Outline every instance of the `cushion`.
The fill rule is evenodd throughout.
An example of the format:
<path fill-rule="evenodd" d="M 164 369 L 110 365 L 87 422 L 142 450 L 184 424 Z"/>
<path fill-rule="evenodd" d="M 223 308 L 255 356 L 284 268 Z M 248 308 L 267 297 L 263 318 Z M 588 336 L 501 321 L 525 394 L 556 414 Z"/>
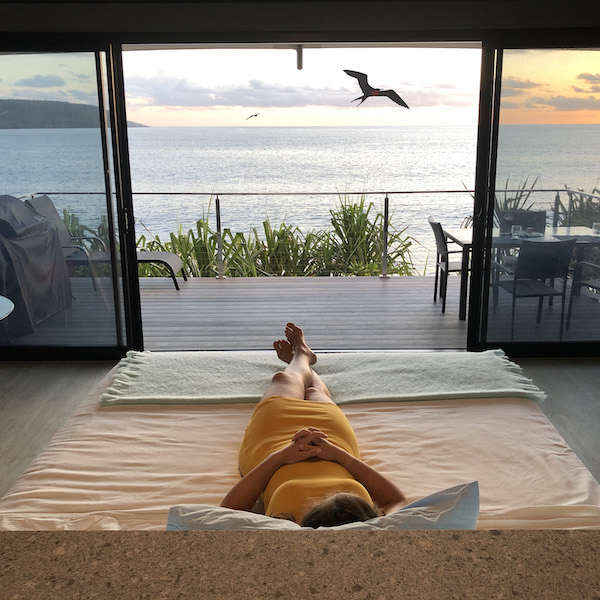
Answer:
<path fill-rule="evenodd" d="M 414 502 L 391 514 L 369 520 L 332 527 L 321 527 L 317 530 L 369 530 L 382 529 L 386 530 L 403 529 L 442 530 L 475 529 L 477 519 L 479 512 L 479 483 L 475 481 L 439 491 Z M 310 528 L 304 528 L 294 522 L 245 511 L 241 511 L 208 505 L 180 505 L 170 508 L 166 530 L 173 531 L 214 530 L 313 530 Z"/>

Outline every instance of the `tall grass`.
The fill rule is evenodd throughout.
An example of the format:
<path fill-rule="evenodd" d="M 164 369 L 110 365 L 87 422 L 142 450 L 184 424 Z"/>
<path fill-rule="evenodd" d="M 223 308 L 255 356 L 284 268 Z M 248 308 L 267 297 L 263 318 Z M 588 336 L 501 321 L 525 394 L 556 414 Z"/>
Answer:
<path fill-rule="evenodd" d="M 497 216 L 499 211 L 531 210 L 534 204 L 530 197 L 533 192 L 535 187 L 539 182 L 539 177 L 535 177 L 532 184 L 529 186 L 529 177 L 527 177 L 524 182 L 515 189 L 511 186 L 508 177 L 506 181 L 504 190 L 500 190 L 496 189 L 495 198 L 495 211 Z"/>
<path fill-rule="evenodd" d="M 529 183 L 529 177 L 527 177 L 524 182 L 515 188 L 510 183 L 510 179 L 507 178 L 503 189 L 496 189 L 494 196 L 494 225 L 499 226 L 499 211 L 531 210 L 535 204 L 530 197 L 539 181 L 539 177 L 535 177 L 531 186 Z M 461 227 L 472 227 L 473 223 L 473 219 L 472 215 L 468 215 L 462 220 Z M 475 194 L 470 194 L 473 198 Z"/>
<path fill-rule="evenodd" d="M 262 223 L 262 229 L 252 228 L 247 235 L 224 228 L 222 234 L 223 258 L 223 274 L 230 277 L 283 276 L 321 276 L 376 275 L 382 273 L 383 239 L 383 216 L 375 212 L 373 203 L 367 203 L 363 195 L 357 202 L 342 196 L 339 207 L 330 210 L 331 226 L 323 230 L 310 230 L 306 232 L 284 222 L 274 226 L 268 218 Z M 213 276 L 218 273 L 217 254 L 217 232 L 210 228 L 204 215 L 196 224 L 196 231 L 184 232 L 180 225 L 177 234 L 171 233 L 167 242 L 162 242 L 159 236 L 152 236 L 150 240 L 144 235 L 138 239 L 138 248 L 142 250 L 166 250 L 176 253 L 181 257 L 188 272 L 194 277 Z M 414 272 L 410 251 L 412 238 L 394 227 L 390 220 L 388 231 L 388 257 L 387 270 L 389 274 L 410 275 Z M 144 274 L 161 274 L 154 265 L 143 265 Z"/>
<path fill-rule="evenodd" d="M 137 240 L 137 249 L 149 251 L 169 251 L 175 253 L 182 259 L 186 272 L 193 277 L 209 277 L 218 275 L 217 254 L 217 237 L 208 224 L 208 219 L 203 214 L 203 218 L 197 221 L 195 230 L 184 231 L 180 224 L 176 233 L 170 232 L 168 241 L 163 242 L 158 235 L 154 235 L 147 229 L 150 239 L 143 235 Z M 164 275 L 165 272 L 162 267 L 156 265 L 142 264 L 139 268 L 139 274 L 147 276 L 158 275 Z"/>
<path fill-rule="evenodd" d="M 381 273 L 383 268 L 383 216 L 379 212 L 372 217 L 373 203 L 366 204 L 364 196 L 356 203 L 347 198 L 341 198 L 339 209 L 330 210 L 332 228 L 330 242 L 327 246 L 330 253 L 330 264 L 335 267 L 335 274 L 350 275 L 376 275 Z M 392 225 L 388 225 L 388 272 L 393 274 L 410 275 L 414 272 L 409 249 L 412 243 L 412 239 L 404 235 L 404 230 L 399 231 Z"/>
<path fill-rule="evenodd" d="M 586 193 L 582 188 L 574 188 L 578 191 L 570 190 L 566 190 L 569 198 L 568 207 L 566 209 L 563 205 L 559 206 L 558 223 L 563 224 L 567 219 L 569 224 L 575 226 L 579 225 L 591 227 L 594 222 L 600 222 L 600 201 L 598 198 L 600 191 L 596 184 L 590 193 Z"/>

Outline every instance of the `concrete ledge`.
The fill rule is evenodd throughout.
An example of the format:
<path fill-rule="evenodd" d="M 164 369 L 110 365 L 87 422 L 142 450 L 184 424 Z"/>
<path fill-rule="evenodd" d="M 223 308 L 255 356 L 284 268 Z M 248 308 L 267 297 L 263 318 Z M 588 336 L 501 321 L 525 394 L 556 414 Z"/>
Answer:
<path fill-rule="evenodd" d="M 405 598 L 429 600 L 460 598 L 521 598 L 525 599 L 558 598 L 600 599 L 600 531 L 546 531 L 336 532 L 0 532 L 0 578 L 3 598 L 14 600 L 96 598 L 208 599 L 293 598 L 318 597 L 322 599 Z"/>

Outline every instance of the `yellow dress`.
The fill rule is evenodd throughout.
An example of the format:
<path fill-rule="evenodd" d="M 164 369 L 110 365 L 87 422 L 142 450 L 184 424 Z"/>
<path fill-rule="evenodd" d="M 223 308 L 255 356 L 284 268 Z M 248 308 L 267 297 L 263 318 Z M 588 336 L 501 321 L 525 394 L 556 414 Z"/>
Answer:
<path fill-rule="evenodd" d="M 337 405 L 283 397 L 274 396 L 261 401 L 254 410 L 242 441 L 239 454 L 240 473 L 245 475 L 272 453 L 289 445 L 294 434 L 300 429 L 311 426 L 319 428 L 328 436 L 328 440 L 360 459 L 358 444 L 353 430 L 346 417 Z M 314 458 L 281 467 L 272 477 L 265 488 L 263 496 L 266 514 L 271 516 L 292 515 L 299 524 L 305 514 L 322 499 L 339 492 L 353 493 L 373 504 L 368 492 L 346 469 L 337 463 Z"/>

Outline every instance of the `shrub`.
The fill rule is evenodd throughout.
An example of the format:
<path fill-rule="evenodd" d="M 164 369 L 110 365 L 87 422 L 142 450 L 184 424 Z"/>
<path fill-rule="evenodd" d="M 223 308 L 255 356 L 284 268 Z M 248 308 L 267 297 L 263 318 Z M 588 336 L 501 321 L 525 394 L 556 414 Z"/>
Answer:
<path fill-rule="evenodd" d="M 381 214 L 372 215 L 374 205 L 363 198 L 354 203 L 347 198 L 341 199 L 339 208 L 331 210 L 331 227 L 322 231 L 310 230 L 304 234 L 299 228 L 283 222 L 274 227 L 268 218 L 262 223 L 262 232 L 252 227 L 247 236 L 240 232 L 234 233 L 227 228 L 222 231 L 223 261 L 223 274 L 231 277 L 278 276 L 311 276 L 374 275 L 382 273 L 383 235 L 383 218 Z M 217 254 L 217 232 L 212 230 L 204 216 L 196 223 L 196 234 L 191 230 L 185 233 L 180 225 L 177 235 L 171 232 L 169 241 L 163 243 L 158 235 L 148 239 L 144 235 L 139 238 L 137 245 L 139 249 L 154 250 L 167 250 L 177 254 L 181 257 L 188 272 L 194 277 L 213 276 L 218 273 Z M 388 230 L 388 274 L 411 275 L 414 270 L 409 250 L 413 240 L 405 234 L 405 229 L 398 230 L 389 223 Z M 162 274 L 159 267 L 152 265 L 142 265 L 143 274 Z"/>

